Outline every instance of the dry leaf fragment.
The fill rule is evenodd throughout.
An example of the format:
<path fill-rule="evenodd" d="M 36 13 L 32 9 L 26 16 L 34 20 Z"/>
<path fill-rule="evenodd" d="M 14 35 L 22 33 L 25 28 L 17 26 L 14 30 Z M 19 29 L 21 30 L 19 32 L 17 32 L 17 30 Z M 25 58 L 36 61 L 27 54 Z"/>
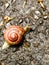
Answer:
<path fill-rule="evenodd" d="M 4 18 L 4 22 L 8 22 L 14 18 L 14 17 L 5 16 Z"/>
<path fill-rule="evenodd" d="M 24 8 L 27 3 L 27 0 L 24 0 L 23 7 Z"/>
<path fill-rule="evenodd" d="M 43 0 L 38 0 L 38 2 L 41 6 L 43 9 L 44 11 L 46 8 L 47 7 L 43 4 Z"/>
<path fill-rule="evenodd" d="M 3 26 L 3 21 L 0 22 L 0 27 Z"/>
<path fill-rule="evenodd" d="M 24 47 L 28 48 L 29 47 L 29 43 L 27 42 L 25 42 L 24 45 Z"/>
<path fill-rule="evenodd" d="M 6 64 L 2 62 L 1 65 L 5 65 Z"/>

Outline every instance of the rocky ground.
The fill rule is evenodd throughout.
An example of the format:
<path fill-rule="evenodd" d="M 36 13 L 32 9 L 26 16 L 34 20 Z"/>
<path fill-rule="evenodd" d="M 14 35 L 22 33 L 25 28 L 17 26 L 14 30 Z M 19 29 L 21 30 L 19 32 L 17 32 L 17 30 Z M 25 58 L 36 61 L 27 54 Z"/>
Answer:
<path fill-rule="evenodd" d="M 49 0 L 44 0 L 43 3 L 45 5 L 46 9 L 44 11 L 43 9 L 40 4 L 39 4 L 37 0 L 27 0 L 25 4 L 25 0 L 0 0 L 0 22 L 4 20 L 2 19 L 6 16 L 12 17 L 16 17 L 15 18 L 11 20 L 12 21 L 6 23 L 4 26 L 0 26 L 0 47 L 3 45 L 4 41 L 3 33 L 5 32 L 5 29 L 12 25 L 19 25 L 23 27 L 24 27 L 28 24 L 30 24 L 30 26 L 31 30 L 24 35 L 24 38 L 20 44 L 15 46 L 12 46 L 4 50 L 1 50 L 0 53 L 0 65 L 49 65 Z"/>

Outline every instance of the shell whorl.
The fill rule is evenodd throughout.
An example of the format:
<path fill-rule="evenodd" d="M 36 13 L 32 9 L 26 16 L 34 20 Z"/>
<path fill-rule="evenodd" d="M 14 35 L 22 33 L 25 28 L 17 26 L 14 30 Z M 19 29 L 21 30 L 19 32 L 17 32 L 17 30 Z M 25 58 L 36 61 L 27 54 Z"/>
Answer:
<path fill-rule="evenodd" d="M 25 32 L 25 31 L 22 27 L 18 26 L 11 26 L 5 31 L 4 36 L 5 40 L 10 44 L 12 44 L 12 45 L 20 43 L 20 42 L 22 39 L 23 35 Z"/>

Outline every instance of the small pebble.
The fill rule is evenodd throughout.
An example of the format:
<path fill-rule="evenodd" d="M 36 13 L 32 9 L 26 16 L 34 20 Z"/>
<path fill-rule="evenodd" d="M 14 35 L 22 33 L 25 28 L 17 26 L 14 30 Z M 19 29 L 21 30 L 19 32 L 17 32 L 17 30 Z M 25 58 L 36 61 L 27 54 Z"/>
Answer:
<path fill-rule="evenodd" d="M 22 14 L 23 14 L 23 10 L 21 9 L 19 13 Z"/>
<path fill-rule="evenodd" d="M 45 54 L 43 58 L 43 62 L 48 63 L 49 61 L 49 55 L 47 54 Z"/>
<path fill-rule="evenodd" d="M 46 15 L 45 14 L 44 19 L 47 19 L 49 17 Z"/>
<path fill-rule="evenodd" d="M 26 11 L 26 14 L 29 14 L 30 12 L 35 10 L 35 7 L 32 7 Z"/>
<path fill-rule="evenodd" d="M 34 65 L 34 63 L 35 62 L 31 61 L 31 65 Z"/>
<path fill-rule="evenodd" d="M 0 22 L 0 28 L 3 24 L 3 21 Z"/>
<path fill-rule="evenodd" d="M 31 7 L 31 10 L 35 10 L 36 8 L 35 7 Z"/>
<path fill-rule="evenodd" d="M 35 14 L 39 16 L 42 14 L 38 11 L 35 11 Z"/>
<path fill-rule="evenodd" d="M 22 23 L 24 21 L 21 19 L 20 18 L 19 23 Z"/>
<path fill-rule="evenodd" d="M 6 3 L 5 6 L 7 9 L 9 7 L 9 3 Z"/>
<path fill-rule="evenodd" d="M 40 44 L 41 43 L 33 43 L 33 45 L 35 48 L 39 48 Z"/>
<path fill-rule="evenodd" d="M 30 9 L 26 11 L 26 14 L 30 13 Z"/>
<path fill-rule="evenodd" d="M 9 23 L 8 23 L 4 26 L 7 28 L 12 25 Z"/>
<path fill-rule="evenodd" d="M 36 15 L 34 15 L 34 19 L 36 19 L 36 20 L 40 18 Z"/>
<path fill-rule="evenodd" d="M 15 60 L 15 62 L 11 62 L 6 65 L 17 65 L 16 62 Z"/>

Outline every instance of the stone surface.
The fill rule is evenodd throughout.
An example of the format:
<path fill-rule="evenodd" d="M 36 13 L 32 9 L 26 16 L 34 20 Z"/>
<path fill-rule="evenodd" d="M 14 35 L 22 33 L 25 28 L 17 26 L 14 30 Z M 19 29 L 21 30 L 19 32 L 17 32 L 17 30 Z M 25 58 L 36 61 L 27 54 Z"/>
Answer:
<path fill-rule="evenodd" d="M 30 24 L 30 26 L 31 30 L 25 34 L 23 39 L 22 42 L 21 41 L 19 45 L 10 46 L 9 48 L 8 48 L 4 50 L 0 50 L 0 63 L 2 63 L 2 62 L 6 64 L 7 65 L 49 65 L 49 0 L 44 0 L 43 4 L 46 6 L 46 10 L 44 12 L 43 10 L 40 5 L 40 4 L 37 3 L 37 0 L 27 0 L 27 3 L 23 9 L 24 0 L 0 0 L 0 21 L 3 21 L 3 17 L 6 16 L 15 17 L 15 18 L 11 20 L 11 21 L 7 23 L 2 27 L 0 29 L 0 49 L 3 44 L 5 40 L 4 41 L 3 33 L 4 33 L 6 28 L 7 28 L 11 25 L 19 25 L 23 27 L 24 27 L 28 24 Z M 34 15 L 36 15 L 35 19 L 34 16 Z M 5 3 L 9 3 L 10 4 L 7 4 Z M 6 6 L 5 8 L 5 4 L 6 4 Z M 24 43 L 27 42 L 27 44 Z M 45 14 L 45 18 L 44 16 Z M 36 18 L 37 17 L 39 18 Z"/>

